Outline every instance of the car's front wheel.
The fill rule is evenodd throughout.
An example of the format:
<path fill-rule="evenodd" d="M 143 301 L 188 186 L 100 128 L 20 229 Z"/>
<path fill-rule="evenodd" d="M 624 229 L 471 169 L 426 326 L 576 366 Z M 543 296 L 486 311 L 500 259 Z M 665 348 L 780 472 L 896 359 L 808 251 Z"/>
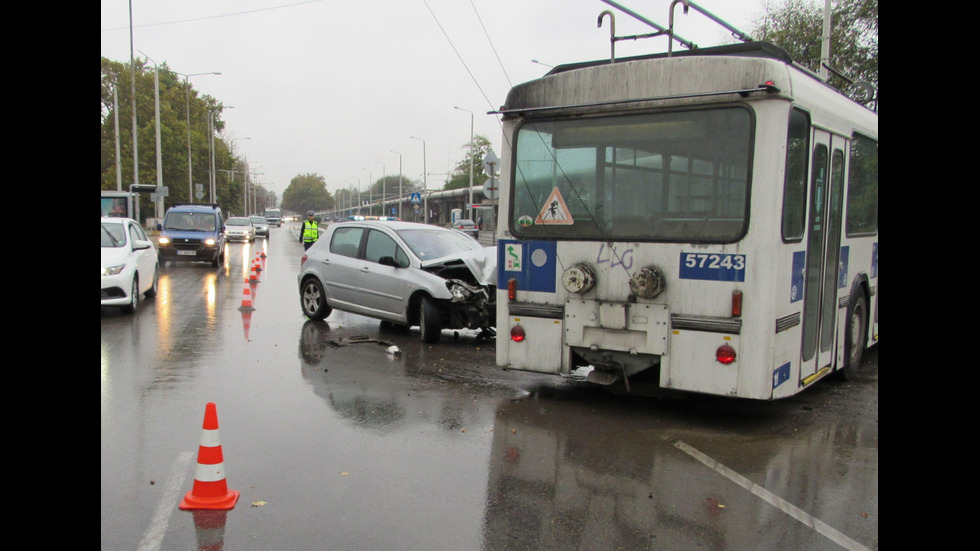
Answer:
<path fill-rule="evenodd" d="M 438 309 L 434 299 L 428 296 L 423 296 L 421 300 L 419 319 L 421 340 L 426 343 L 438 343 L 441 335 L 441 322 Z"/>
<path fill-rule="evenodd" d="M 134 314 L 137 308 L 139 301 L 139 283 L 138 276 L 134 275 L 130 295 L 130 303 L 122 307 L 123 314 Z"/>
<path fill-rule="evenodd" d="M 153 282 L 150 288 L 144 293 L 147 298 L 152 298 L 156 296 L 159 283 L 159 266 L 155 266 L 154 271 Z"/>
<path fill-rule="evenodd" d="M 322 320 L 329 316 L 332 310 L 326 303 L 325 293 L 321 284 L 316 279 L 311 277 L 303 281 L 300 290 L 301 306 L 304 314 L 311 319 L 316 320 Z"/>

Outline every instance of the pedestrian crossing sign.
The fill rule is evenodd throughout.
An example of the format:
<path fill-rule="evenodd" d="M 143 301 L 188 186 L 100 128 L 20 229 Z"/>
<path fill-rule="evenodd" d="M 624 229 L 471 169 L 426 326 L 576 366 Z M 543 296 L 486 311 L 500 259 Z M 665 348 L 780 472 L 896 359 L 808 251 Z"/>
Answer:
<path fill-rule="evenodd" d="M 545 203 L 545 204 L 535 220 L 535 224 L 558 225 L 570 225 L 575 223 L 562 196 L 558 187 L 556 186 L 551 193 Z"/>

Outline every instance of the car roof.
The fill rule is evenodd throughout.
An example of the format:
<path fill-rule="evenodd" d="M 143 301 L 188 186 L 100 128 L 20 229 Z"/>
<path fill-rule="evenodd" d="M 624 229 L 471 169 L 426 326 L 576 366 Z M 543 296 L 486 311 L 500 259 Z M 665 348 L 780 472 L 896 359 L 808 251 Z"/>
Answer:
<path fill-rule="evenodd" d="M 355 226 L 379 228 L 389 228 L 395 231 L 414 229 L 427 229 L 439 231 L 454 231 L 445 227 L 422 223 L 403 221 L 375 220 L 353 220 L 334 227 L 348 227 Z"/>
<path fill-rule="evenodd" d="M 195 212 L 212 213 L 220 210 L 220 207 L 205 205 L 188 204 L 186 205 L 179 205 L 171 207 L 167 212 Z"/>
<path fill-rule="evenodd" d="M 125 217 L 101 217 L 101 223 L 119 223 L 121 224 L 127 222 L 131 222 L 135 223 L 135 220 Z"/>

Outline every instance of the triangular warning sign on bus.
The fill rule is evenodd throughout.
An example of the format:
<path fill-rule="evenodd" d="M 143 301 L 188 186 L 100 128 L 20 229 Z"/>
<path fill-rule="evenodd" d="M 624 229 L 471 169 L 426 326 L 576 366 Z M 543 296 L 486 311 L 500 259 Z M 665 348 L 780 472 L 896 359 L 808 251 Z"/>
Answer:
<path fill-rule="evenodd" d="M 544 206 L 535 220 L 535 224 L 572 225 L 574 221 L 562 196 L 557 185 L 549 196 Z"/>

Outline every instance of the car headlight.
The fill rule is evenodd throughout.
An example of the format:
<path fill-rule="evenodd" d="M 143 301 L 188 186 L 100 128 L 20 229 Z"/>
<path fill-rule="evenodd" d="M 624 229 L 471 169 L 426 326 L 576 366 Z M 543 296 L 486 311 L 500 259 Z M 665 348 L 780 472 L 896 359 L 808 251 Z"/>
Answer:
<path fill-rule="evenodd" d="M 206 246 L 213 247 L 215 244 L 215 239 L 213 238 L 209 238 L 204 240 L 205 247 Z"/>
<path fill-rule="evenodd" d="M 125 267 L 125 264 L 118 265 L 106 267 L 101 267 L 101 276 L 112 276 L 117 275 L 122 272 Z"/>
<path fill-rule="evenodd" d="M 171 240 L 167 237 L 161 237 L 163 236 L 159 237 L 158 242 L 161 245 L 169 245 Z"/>

